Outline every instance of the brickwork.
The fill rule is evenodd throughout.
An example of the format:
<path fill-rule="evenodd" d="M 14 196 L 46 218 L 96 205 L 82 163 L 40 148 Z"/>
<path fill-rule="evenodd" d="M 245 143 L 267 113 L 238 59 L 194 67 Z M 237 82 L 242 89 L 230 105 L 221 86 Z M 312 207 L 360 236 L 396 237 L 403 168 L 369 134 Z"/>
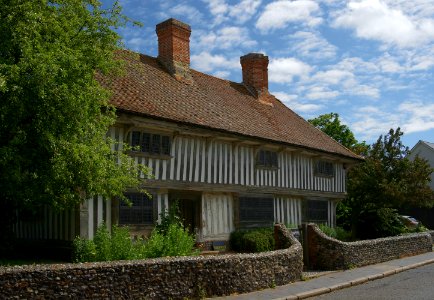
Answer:
<path fill-rule="evenodd" d="M 190 70 L 190 40 L 191 30 L 190 26 L 175 19 L 169 19 L 156 25 L 156 31 L 158 38 L 158 60 L 165 66 L 169 73 L 179 80 L 188 81 L 192 81 Z"/>
<path fill-rule="evenodd" d="M 184 299 L 199 298 L 216 295 L 227 295 L 235 293 L 243 293 L 285 284 L 301 279 L 302 270 L 302 247 L 285 227 L 276 229 L 278 239 L 290 248 L 256 254 L 240 254 L 209 256 L 166 258 L 135 261 L 124 261 L 99 263 L 23 266 L 0 268 L 0 298 L 28 299 L 65 298 L 88 299 L 102 298 L 121 299 Z"/>
<path fill-rule="evenodd" d="M 432 238 L 430 233 L 422 233 L 408 234 L 399 236 L 353 242 L 344 242 L 331 238 L 326 235 L 314 224 L 307 224 L 307 236 L 309 265 L 310 269 L 326 270 L 349 269 L 347 268 L 358 267 L 387 261 L 404 257 L 416 255 L 432 251 Z"/>
<path fill-rule="evenodd" d="M 269 64 L 268 56 L 258 53 L 251 53 L 241 57 L 240 62 L 242 66 L 243 83 L 247 86 L 254 89 L 257 93 L 266 92 L 268 91 L 268 62 Z"/>

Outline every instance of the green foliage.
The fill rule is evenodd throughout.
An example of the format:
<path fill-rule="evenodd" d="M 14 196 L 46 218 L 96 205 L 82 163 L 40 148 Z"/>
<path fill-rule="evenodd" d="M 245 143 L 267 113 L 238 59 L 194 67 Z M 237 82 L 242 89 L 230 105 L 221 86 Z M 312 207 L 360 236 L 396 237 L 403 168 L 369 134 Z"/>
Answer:
<path fill-rule="evenodd" d="M 358 232 L 358 236 L 362 239 L 368 239 L 398 235 L 404 233 L 406 229 L 400 219 L 396 209 L 383 207 L 378 209 L 370 210 L 363 211 L 360 215 L 360 220 L 358 223 L 359 228 Z"/>
<path fill-rule="evenodd" d="M 352 240 L 351 232 L 347 231 L 341 227 L 337 227 L 333 228 L 324 224 L 320 224 L 319 227 L 321 231 L 330 237 L 337 239 L 341 241 L 352 241 L 353 239 Z"/>
<path fill-rule="evenodd" d="M 73 241 L 73 262 L 107 261 L 152 258 L 171 256 L 179 256 L 196 255 L 197 253 L 194 249 L 195 241 L 195 237 L 180 225 L 175 223 L 169 225 L 165 234 L 154 229 L 148 240 L 139 239 L 136 241 L 132 241 L 128 227 L 121 227 L 113 225 L 111 235 L 104 224 L 100 225 L 97 230 L 94 240 L 89 240 L 78 237 Z"/>
<path fill-rule="evenodd" d="M 372 146 L 364 162 L 352 168 L 349 173 L 348 182 L 348 197 L 342 202 L 346 207 L 352 229 L 358 237 L 370 238 L 381 236 L 398 234 L 403 230 L 396 220 L 397 213 L 395 209 L 411 206 L 422 207 L 431 207 L 434 203 L 434 193 L 429 187 L 429 177 L 432 171 L 427 162 L 418 158 L 413 161 L 408 159 L 408 148 L 403 145 L 400 139 L 403 134 L 399 128 L 395 130 L 391 129 L 387 135 L 381 136 Z"/>
<path fill-rule="evenodd" d="M 94 238 L 93 241 L 95 245 L 96 254 L 95 259 L 97 261 L 111 261 L 112 259 L 112 240 L 111 235 L 104 223 L 98 227 Z"/>
<path fill-rule="evenodd" d="M 112 226 L 111 245 L 111 256 L 112 260 L 123 260 L 134 259 L 137 255 L 133 251 L 133 244 L 129 230 L 129 228 L 125 226 L 121 227 L 117 226 Z"/>
<path fill-rule="evenodd" d="M 193 235 L 188 232 L 188 230 L 176 224 L 170 224 L 165 235 L 157 230 L 153 231 L 150 237 L 146 242 L 144 247 L 143 252 L 144 257 L 149 258 L 171 256 L 184 256 L 193 255 L 197 253 L 193 250 L 195 243 L 195 239 Z"/>
<path fill-rule="evenodd" d="M 83 238 L 77 237 L 76 237 L 73 242 L 73 261 L 76 262 L 91 262 L 96 260 L 96 246 L 93 240 L 88 240 Z"/>
<path fill-rule="evenodd" d="M 180 215 L 179 206 L 179 205 L 178 201 L 172 202 L 169 208 L 168 211 L 163 211 L 160 215 L 161 222 L 155 226 L 155 230 L 164 235 L 168 232 L 170 225 L 174 224 L 180 226 L 178 227 L 183 227 L 183 220 Z"/>
<path fill-rule="evenodd" d="M 273 234 L 273 228 L 257 228 L 259 229 L 245 230 L 237 230 L 231 233 L 230 237 L 230 241 L 231 247 L 234 251 L 241 252 L 259 252 L 270 251 L 274 250 L 274 245 L 275 243 Z"/>
<path fill-rule="evenodd" d="M 364 141 L 360 143 L 356 140 L 354 135 L 347 125 L 342 124 L 339 118 L 339 114 L 335 113 L 330 113 L 328 114 L 323 114 L 316 118 L 308 120 L 312 125 L 316 127 L 341 144 L 354 152 L 358 154 L 364 155 L 368 151 L 369 147 Z"/>
<path fill-rule="evenodd" d="M 108 102 L 110 93 L 101 87 L 97 80 L 98 76 L 120 73 L 120 62 L 113 57 L 120 44 L 120 38 L 114 29 L 125 24 L 125 19 L 117 2 L 111 9 L 102 9 L 99 1 L 87 0 L 24 1 L 18 0 L 0 0 L 0 194 L 0 220 L 9 215 L 17 208 L 27 207 L 31 209 L 46 204 L 58 209 L 73 206 L 94 195 L 101 195 L 107 198 L 115 196 L 122 198 L 125 187 L 134 187 L 139 184 L 138 169 L 130 158 L 121 151 L 122 147 L 115 147 L 115 142 L 105 136 L 109 126 L 115 122 L 115 110 Z M 6 230 L 8 226 L 0 226 L 0 230 Z M 0 238 L 7 236 L 0 231 Z"/>

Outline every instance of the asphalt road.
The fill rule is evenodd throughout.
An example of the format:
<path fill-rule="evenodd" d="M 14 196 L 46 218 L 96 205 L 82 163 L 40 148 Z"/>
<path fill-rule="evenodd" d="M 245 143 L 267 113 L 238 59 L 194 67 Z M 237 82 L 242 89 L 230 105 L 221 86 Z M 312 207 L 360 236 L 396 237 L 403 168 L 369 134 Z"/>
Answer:
<path fill-rule="evenodd" d="M 432 300 L 434 299 L 434 264 L 431 264 L 406 271 L 381 279 L 376 280 L 349 288 L 347 288 L 319 296 L 310 298 L 308 299 L 326 299 L 335 300 L 339 299 L 352 300 L 364 300 L 391 299 L 395 300 L 399 299 Z"/>

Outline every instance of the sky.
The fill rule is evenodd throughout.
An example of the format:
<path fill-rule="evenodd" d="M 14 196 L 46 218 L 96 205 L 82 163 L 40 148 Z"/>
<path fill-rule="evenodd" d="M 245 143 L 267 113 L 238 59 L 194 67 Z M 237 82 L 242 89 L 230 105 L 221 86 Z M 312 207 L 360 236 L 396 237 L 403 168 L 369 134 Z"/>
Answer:
<path fill-rule="evenodd" d="M 420 140 L 434 142 L 434 0 L 282 0 L 278 1 L 254 0 L 119 0 L 125 15 L 142 23 L 143 27 L 129 26 L 117 30 L 123 39 L 124 47 L 148 55 L 157 56 L 157 38 L 154 25 L 172 17 L 189 24 L 192 30 L 190 41 L 191 67 L 199 71 L 236 82 L 242 82 L 239 57 L 252 52 L 263 53 L 269 57 L 269 91 L 294 111 L 307 120 L 326 113 L 338 113 L 342 122 L 352 130 L 357 140 L 372 144 L 381 135 L 387 134 L 390 128 L 400 127 L 405 134 L 402 139 L 405 145 L 411 148 Z M 103 0 L 103 5 L 107 6 L 114 1 Z"/>

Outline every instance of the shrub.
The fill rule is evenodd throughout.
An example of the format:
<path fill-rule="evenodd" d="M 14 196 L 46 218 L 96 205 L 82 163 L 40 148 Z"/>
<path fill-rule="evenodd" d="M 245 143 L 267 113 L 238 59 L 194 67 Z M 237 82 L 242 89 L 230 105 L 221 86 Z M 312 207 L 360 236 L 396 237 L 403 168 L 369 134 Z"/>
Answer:
<path fill-rule="evenodd" d="M 194 250 L 195 239 L 194 236 L 181 226 L 177 224 L 170 224 L 165 234 L 163 234 L 157 230 L 153 231 L 150 237 L 145 243 L 143 251 L 144 257 L 149 258 L 171 256 L 184 256 L 197 254 Z"/>
<path fill-rule="evenodd" d="M 76 262 L 90 262 L 95 261 L 96 257 L 96 248 L 95 243 L 91 240 L 83 239 L 85 238 L 76 237 L 73 242 L 73 261 Z"/>
<path fill-rule="evenodd" d="M 93 241 L 95 245 L 96 254 L 95 256 L 95 260 L 98 261 L 108 261 L 112 260 L 112 249 L 111 251 L 112 244 L 111 237 L 110 233 L 104 224 L 103 224 L 98 227 L 98 228 L 96 232 L 95 237 Z"/>
<path fill-rule="evenodd" d="M 229 244 L 230 242 L 231 249 L 238 252 L 242 252 L 243 247 L 242 242 L 243 244 L 243 237 L 246 233 L 248 231 L 244 230 L 236 230 L 232 232 L 231 231 L 230 237 Z"/>
<path fill-rule="evenodd" d="M 112 234 L 108 231 L 105 224 L 100 225 L 97 230 L 94 240 L 88 240 L 77 237 L 73 243 L 73 261 L 78 262 L 103 261 L 136 259 L 151 258 L 170 256 L 184 256 L 198 254 L 194 251 L 195 239 L 194 235 L 189 233 L 182 225 L 182 219 L 179 217 L 176 203 L 169 212 L 169 214 L 162 215 L 162 223 L 155 228 L 148 240 L 139 239 L 136 241 L 132 241 L 128 227 L 120 227 L 115 224 L 112 228 Z"/>
<path fill-rule="evenodd" d="M 321 228 L 319 229 L 328 236 L 342 241 L 351 241 L 352 239 L 352 237 L 351 232 L 347 231 L 340 227 L 334 227 L 336 228 L 328 227 L 330 226 L 323 224 L 321 224 L 317 227 Z"/>
<path fill-rule="evenodd" d="M 128 227 L 120 227 L 116 225 L 112 227 L 111 244 L 111 254 L 112 260 L 123 260 L 132 259 L 136 256 L 133 252 L 133 243 L 131 237 L 130 232 Z"/>
<path fill-rule="evenodd" d="M 381 238 L 379 237 L 395 236 L 405 232 L 405 227 L 402 223 L 396 209 L 388 208 L 380 208 L 376 209 L 366 210 L 361 213 L 357 226 L 357 234 L 360 238 L 364 239 Z"/>
<path fill-rule="evenodd" d="M 236 251 L 241 252 L 259 252 L 270 251 L 274 250 L 274 243 L 273 228 L 257 228 L 259 229 L 247 230 L 238 230 L 231 233 L 230 240 L 231 248 Z"/>
<path fill-rule="evenodd" d="M 170 225 L 174 224 L 180 227 L 183 227 L 183 220 L 180 216 L 179 207 L 179 203 L 176 201 L 172 203 L 167 212 L 165 211 L 161 213 L 160 212 L 160 216 L 161 222 L 155 226 L 155 230 L 164 235 L 168 232 Z"/>

